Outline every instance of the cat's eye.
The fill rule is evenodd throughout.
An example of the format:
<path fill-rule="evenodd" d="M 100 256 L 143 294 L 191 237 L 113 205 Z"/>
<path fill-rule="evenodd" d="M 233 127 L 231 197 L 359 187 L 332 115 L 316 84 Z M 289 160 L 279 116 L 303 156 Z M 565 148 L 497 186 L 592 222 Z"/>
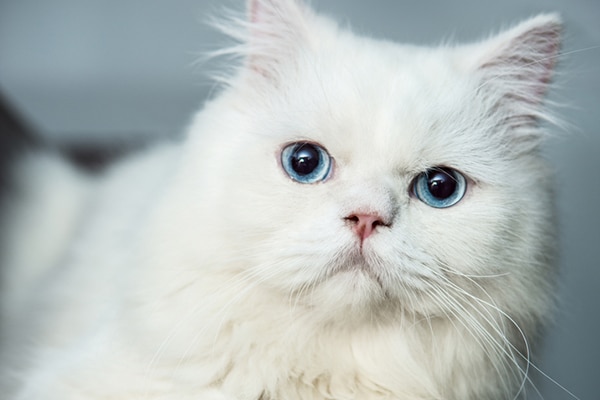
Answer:
<path fill-rule="evenodd" d="M 324 148 L 314 143 L 308 142 L 295 142 L 284 147 L 281 153 L 281 163 L 285 172 L 293 179 L 300 183 L 314 183 L 324 181 L 329 177 L 332 167 L 332 159 Z"/>
<path fill-rule="evenodd" d="M 414 195 L 424 203 L 435 208 L 446 208 L 454 205 L 462 199 L 467 189 L 467 180 L 461 173 L 451 168 L 443 167 L 437 167 L 429 170 L 417 176 L 412 186 Z"/>

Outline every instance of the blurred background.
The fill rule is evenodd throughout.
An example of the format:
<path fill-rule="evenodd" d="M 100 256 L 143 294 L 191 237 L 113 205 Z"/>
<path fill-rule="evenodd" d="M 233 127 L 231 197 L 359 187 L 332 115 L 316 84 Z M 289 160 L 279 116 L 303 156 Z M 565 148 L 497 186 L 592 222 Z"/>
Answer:
<path fill-rule="evenodd" d="M 125 146 L 129 143 L 177 135 L 185 128 L 193 112 L 200 108 L 214 86 L 204 73 L 218 67 L 197 62 L 203 52 L 217 48 L 227 41 L 203 23 L 225 6 L 242 9 L 244 0 L 0 0 L 0 91 L 24 117 L 50 141 L 89 146 Z M 549 378 L 541 378 L 537 385 L 545 400 L 573 398 L 552 381 L 558 382 L 583 400 L 600 399 L 600 210 L 600 38 L 600 0 L 506 0 L 500 1 L 462 0 L 449 1 L 349 0 L 312 0 L 315 9 L 329 14 L 358 32 L 372 36 L 419 44 L 436 44 L 447 38 L 459 42 L 477 39 L 539 12 L 558 11 L 563 15 L 566 25 L 566 37 L 557 82 L 560 86 L 550 98 L 565 105 L 559 112 L 572 127 L 566 132 L 559 131 L 548 146 L 547 153 L 557 170 L 561 230 L 562 276 L 559 292 L 561 303 L 556 322 L 548 334 L 538 365 Z M 532 393 L 530 399 L 542 398 Z"/>

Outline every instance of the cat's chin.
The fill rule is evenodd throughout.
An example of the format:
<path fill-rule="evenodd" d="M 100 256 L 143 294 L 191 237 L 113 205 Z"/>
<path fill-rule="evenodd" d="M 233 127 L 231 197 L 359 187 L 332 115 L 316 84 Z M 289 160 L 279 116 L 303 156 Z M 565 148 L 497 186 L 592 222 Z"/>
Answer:
<path fill-rule="evenodd" d="M 331 323 L 348 327 L 374 323 L 376 321 L 389 321 L 396 320 L 400 314 L 412 318 L 440 318 L 445 319 L 447 316 L 437 303 L 432 301 L 417 288 L 411 286 L 410 281 L 391 283 L 362 265 L 354 268 L 346 268 L 337 272 L 311 290 L 304 294 L 304 298 L 299 301 L 310 308 L 312 315 L 322 322 L 327 324 Z"/>
<path fill-rule="evenodd" d="M 387 318 L 398 312 L 424 316 L 432 316 L 441 315 L 438 306 L 425 294 L 429 286 L 426 282 L 427 278 L 416 273 L 406 266 L 402 267 L 385 261 L 376 255 L 374 251 L 362 251 L 358 248 L 347 252 L 346 257 L 338 259 L 330 269 L 326 277 L 310 290 L 302 291 L 300 302 L 304 303 L 313 309 L 317 308 L 321 310 L 325 319 L 337 319 L 336 315 L 342 315 L 355 321 L 361 320 L 363 316 L 372 321 L 378 317 Z M 390 270 L 401 270 L 401 273 L 391 273 Z"/>
<path fill-rule="evenodd" d="M 361 265 L 356 265 L 337 271 L 326 280 L 317 286 L 314 290 L 306 299 L 311 306 L 316 306 L 326 313 L 332 313 L 332 315 L 359 315 L 365 312 L 371 312 L 375 309 L 381 308 L 383 304 L 389 304 L 389 296 L 386 292 L 378 276 L 372 272 L 369 268 Z"/>

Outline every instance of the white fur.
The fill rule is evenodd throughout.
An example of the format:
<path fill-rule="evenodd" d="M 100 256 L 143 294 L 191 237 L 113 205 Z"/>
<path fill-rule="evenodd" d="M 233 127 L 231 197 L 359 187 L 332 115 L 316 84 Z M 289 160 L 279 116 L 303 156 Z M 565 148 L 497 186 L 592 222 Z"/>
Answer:
<path fill-rule="evenodd" d="M 529 347 L 552 308 L 554 228 L 550 177 L 537 147 L 544 134 L 537 122 L 547 117 L 541 103 L 558 47 L 559 20 L 553 15 L 539 16 L 487 41 L 463 47 L 419 48 L 357 37 L 293 0 L 252 0 L 244 33 L 228 25 L 225 30 L 244 41 L 231 51 L 244 57 L 244 64 L 228 82 L 228 87 L 198 114 L 182 144 L 161 148 L 119 164 L 95 179 L 76 174 L 58 161 L 24 161 L 19 170 L 28 190 L 13 207 L 12 246 L 5 247 L 6 281 L 20 293 L 4 297 L 2 388 L 13 399 L 233 399 L 237 400 L 352 399 L 512 399 L 520 394 L 529 364 Z M 283 145 L 300 139 L 322 144 L 334 159 L 334 172 L 327 182 L 301 185 L 287 177 L 278 162 Z M 411 180 L 426 169 L 440 165 L 453 167 L 467 175 L 470 189 L 460 203 L 447 209 L 433 209 L 411 195 Z M 365 240 L 362 257 L 358 240 L 343 218 L 357 212 L 376 212 L 393 221 Z M 28 285 L 15 283 L 23 273 Z"/>

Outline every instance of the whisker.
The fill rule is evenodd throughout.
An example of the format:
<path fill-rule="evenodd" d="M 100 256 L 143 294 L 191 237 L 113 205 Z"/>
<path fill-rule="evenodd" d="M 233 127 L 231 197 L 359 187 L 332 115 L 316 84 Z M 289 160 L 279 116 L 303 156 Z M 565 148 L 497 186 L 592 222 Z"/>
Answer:
<path fill-rule="evenodd" d="M 514 320 L 493 303 L 491 296 L 477 283 L 473 282 L 490 298 L 491 302 L 487 302 L 468 292 L 455 284 L 444 276 L 436 273 L 439 279 L 455 293 L 486 307 L 482 310 L 467 301 L 466 304 L 471 305 L 476 314 L 485 321 L 496 335 L 503 340 L 504 345 L 500 345 L 496 338 L 492 337 L 488 331 L 474 318 L 471 315 L 459 301 L 453 300 L 446 303 L 458 308 L 464 312 L 463 317 L 467 316 L 470 321 L 469 327 L 465 326 L 469 331 L 472 328 L 476 328 L 479 335 L 487 337 L 486 342 L 496 348 L 495 352 L 498 354 L 504 354 L 517 368 L 521 373 L 523 377 L 520 387 L 515 397 L 515 400 L 524 389 L 525 382 L 530 382 L 536 391 L 538 391 L 529 377 L 530 355 L 529 345 L 524 333 Z M 500 321 L 507 319 L 518 331 L 524 342 L 526 349 L 526 355 L 523 355 L 506 337 L 504 333 L 506 329 L 498 325 L 498 319 L 493 316 L 488 309 L 489 308 L 497 312 L 503 317 Z M 438 296 L 447 297 L 451 292 L 443 291 L 433 284 L 431 288 L 438 293 Z M 515 359 L 515 353 L 525 360 L 527 368 L 523 369 Z M 482 314 L 484 310 L 487 315 Z M 504 348 L 508 345 L 508 349 Z M 498 373 L 502 375 L 499 370 Z"/>

